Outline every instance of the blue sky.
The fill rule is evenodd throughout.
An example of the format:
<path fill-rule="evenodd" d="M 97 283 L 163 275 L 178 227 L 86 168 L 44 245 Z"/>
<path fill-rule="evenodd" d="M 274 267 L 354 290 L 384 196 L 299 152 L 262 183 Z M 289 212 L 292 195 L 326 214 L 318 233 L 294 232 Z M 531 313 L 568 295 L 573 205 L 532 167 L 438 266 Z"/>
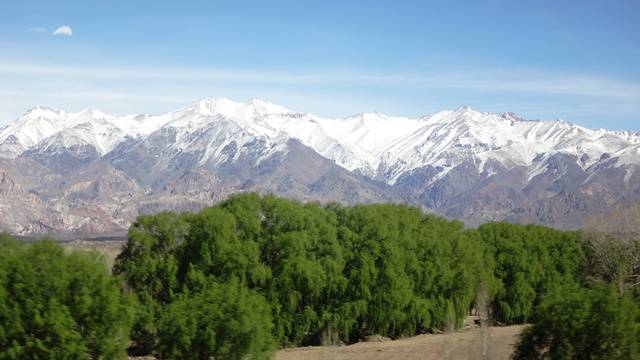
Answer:
<path fill-rule="evenodd" d="M 37 104 L 77 111 L 89 107 L 117 114 L 137 112 L 157 113 L 172 110 L 204 97 L 225 96 L 238 100 L 257 97 L 298 110 L 331 117 L 374 111 L 397 115 L 415 116 L 466 105 L 482 111 L 512 111 L 530 119 L 563 119 L 590 127 L 640 130 L 640 1 L 398 1 L 64 1 L 3 0 L 0 9 L 0 124 L 7 123 Z"/>

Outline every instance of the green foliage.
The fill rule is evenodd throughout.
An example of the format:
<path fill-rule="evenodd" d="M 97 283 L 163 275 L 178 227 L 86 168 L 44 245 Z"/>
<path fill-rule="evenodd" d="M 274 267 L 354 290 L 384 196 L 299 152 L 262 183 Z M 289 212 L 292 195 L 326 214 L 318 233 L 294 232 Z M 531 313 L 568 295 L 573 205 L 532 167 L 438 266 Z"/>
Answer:
<path fill-rule="evenodd" d="M 272 333 L 273 329 L 270 306 L 262 296 L 236 283 L 232 282 L 224 285 L 214 284 L 194 296 L 183 296 L 165 308 L 159 322 L 158 337 L 158 352 L 161 358 L 166 359 L 264 359 L 270 358 L 275 345 Z"/>
<path fill-rule="evenodd" d="M 154 308 L 138 321 L 134 329 L 147 329 L 133 334 L 135 341 L 151 344 L 160 312 L 177 298 L 199 293 L 213 284 L 236 283 L 258 292 L 269 302 L 273 317 L 275 337 L 280 344 L 319 344 L 324 342 L 355 341 L 366 335 L 375 334 L 397 337 L 440 328 L 460 326 L 475 300 L 479 281 L 491 282 L 491 262 L 479 238 L 463 229 L 462 224 L 422 213 L 419 209 L 400 205 L 377 205 L 343 208 L 334 204 L 325 207 L 268 196 L 261 198 L 253 193 L 233 197 L 218 206 L 190 215 L 163 214 L 141 217 L 132 227 L 126 247 L 116 262 L 115 272 L 123 275 L 142 303 Z"/>
<path fill-rule="evenodd" d="M 264 285 L 257 287 L 273 305 L 277 338 L 283 343 L 301 344 L 319 339 L 319 332 L 330 327 L 334 319 L 336 303 L 347 284 L 341 272 L 344 265 L 342 249 L 337 240 L 334 216 L 315 204 L 303 205 L 299 203 L 273 197 L 253 200 L 261 202 L 260 212 L 253 215 L 262 220 L 260 235 L 257 239 L 260 261 L 268 270 L 270 277 Z M 226 206 L 234 207 L 235 199 L 231 199 Z"/>
<path fill-rule="evenodd" d="M 171 323 L 162 314 L 173 308 L 176 301 L 187 303 L 212 287 L 233 284 L 260 294 L 269 305 L 273 321 L 273 335 L 279 345 L 304 345 L 355 341 L 372 334 L 397 337 L 435 330 L 448 330 L 458 328 L 474 306 L 481 286 L 485 299 L 491 299 L 494 318 L 505 323 L 524 322 L 531 318 L 543 296 L 559 283 L 574 282 L 582 256 L 574 234 L 537 226 L 524 226 L 500 223 L 484 225 L 477 230 L 465 230 L 462 223 L 424 214 L 420 209 L 401 205 L 364 205 L 347 207 L 331 204 L 323 207 L 315 203 L 305 204 L 272 196 L 261 197 L 255 194 L 242 194 L 195 214 L 164 213 L 154 216 L 142 216 L 131 228 L 127 244 L 116 262 L 115 273 L 122 274 L 142 306 L 132 336 L 138 345 L 149 350 L 158 347 L 158 324 L 163 323 L 165 334 Z M 177 346 L 170 351 L 175 356 L 180 350 Z"/>
<path fill-rule="evenodd" d="M 184 220 L 184 216 L 168 212 L 164 212 L 153 216 L 140 216 L 129 230 L 127 245 L 116 259 L 113 272 L 118 273 L 122 272 L 123 259 L 137 259 L 126 264 L 127 282 L 132 288 L 139 290 L 143 289 L 151 297 L 161 303 L 171 302 L 178 288 L 177 280 L 178 262 L 175 252 L 184 242 L 184 237 L 187 232 L 187 226 Z"/>
<path fill-rule="evenodd" d="M 138 296 L 135 317 L 131 334 L 138 352 L 145 353 L 150 353 L 155 346 L 156 330 L 161 304 L 171 303 L 179 290 L 177 282 L 178 266 L 175 251 L 182 243 L 187 230 L 184 220 L 184 216 L 168 212 L 164 212 L 153 216 L 140 216 L 130 228 L 128 235 L 129 240 L 126 246 L 116 259 L 114 266 L 114 273 L 123 272 L 123 259 L 136 259 L 126 263 L 126 280 L 129 287 L 135 290 Z"/>
<path fill-rule="evenodd" d="M 340 226 L 339 230 L 340 238 L 346 247 L 347 263 L 343 270 L 349 285 L 344 295 L 341 318 L 352 322 L 343 325 L 352 339 L 375 333 L 391 336 L 411 335 L 423 330 L 460 326 L 475 298 L 478 282 L 489 274 L 485 270 L 486 261 L 479 241 L 465 234 L 462 224 L 423 214 L 419 209 L 396 205 L 370 205 L 342 209 L 338 211 Z"/>
<path fill-rule="evenodd" d="M 0 240 L 0 350 L 0 359 L 113 359 L 126 357 L 125 350 L 129 342 L 130 312 L 129 303 L 121 294 L 117 278 L 111 277 L 104 261 L 97 254 L 73 252 L 68 254 L 58 245 L 50 241 L 39 242 L 32 245 L 23 245 L 2 236 Z"/>
<path fill-rule="evenodd" d="M 614 286 L 608 285 L 604 286 L 600 285 L 590 289 L 573 284 L 556 289 L 548 294 L 539 306 L 532 326 L 523 332 L 514 359 L 634 359 L 640 357 L 638 350 L 639 335 L 638 310 L 636 306 L 628 295 L 619 295 Z"/>
<path fill-rule="evenodd" d="M 490 223 L 481 226 L 477 231 L 488 247 L 495 262 L 495 276 L 497 283 L 497 287 L 493 300 L 493 317 L 498 321 L 509 324 L 526 322 L 534 315 L 537 304 L 541 301 L 541 297 L 558 284 L 570 283 L 578 281 L 577 274 L 583 259 L 583 253 L 577 241 L 577 234 L 573 232 L 565 232 L 537 225 L 518 225 L 506 223 Z"/>
<path fill-rule="evenodd" d="M 596 267 L 600 242 L 577 241 L 577 234 L 539 226 L 489 223 L 475 230 L 466 230 L 462 223 L 423 213 L 420 209 L 401 205 L 324 206 L 253 194 L 242 194 L 194 214 L 163 213 L 139 217 L 129 230 L 127 243 L 115 263 L 112 277 L 101 260 L 94 253 L 66 253 L 51 241 L 25 246 L 0 233 L 0 350 L 0 360 L 23 358 L 121 358 L 131 336 L 134 351 L 144 355 L 154 352 L 163 358 L 254 358 L 268 358 L 277 344 L 281 346 L 353 342 L 372 334 L 397 337 L 438 330 L 456 329 L 473 308 L 491 313 L 493 319 L 506 324 L 535 321 L 522 337 L 518 352 L 519 358 L 626 358 L 638 356 L 638 311 L 629 294 L 622 296 L 609 287 L 584 288 L 592 278 L 615 280 L 618 269 Z M 124 298 L 119 287 L 121 281 L 134 296 Z"/>

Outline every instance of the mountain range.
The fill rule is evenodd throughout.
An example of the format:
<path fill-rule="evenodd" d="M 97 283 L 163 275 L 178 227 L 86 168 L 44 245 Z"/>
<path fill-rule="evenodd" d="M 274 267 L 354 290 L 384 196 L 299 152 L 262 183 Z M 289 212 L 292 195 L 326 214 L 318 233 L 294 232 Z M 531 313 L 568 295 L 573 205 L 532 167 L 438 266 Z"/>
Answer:
<path fill-rule="evenodd" d="M 486 113 L 464 107 L 414 118 L 397 117 L 376 113 L 363 113 L 343 118 L 329 118 L 298 112 L 258 99 L 238 103 L 226 98 L 204 99 L 166 114 L 113 116 L 90 108 L 76 113 L 44 107 L 34 107 L 12 123 L 0 128 L 0 229 L 21 235 L 67 233 L 81 234 L 120 233 L 140 214 L 169 210 L 194 211 L 241 191 L 267 192 L 308 201 L 352 203 L 390 202 L 414 204 L 428 211 L 464 221 L 471 226 L 494 220 L 540 223 L 561 228 L 578 228 L 587 216 L 618 203 L 640 200 L 640 132 L 589 129 L 563 121 L 524 120 L 511 113 Z"/>

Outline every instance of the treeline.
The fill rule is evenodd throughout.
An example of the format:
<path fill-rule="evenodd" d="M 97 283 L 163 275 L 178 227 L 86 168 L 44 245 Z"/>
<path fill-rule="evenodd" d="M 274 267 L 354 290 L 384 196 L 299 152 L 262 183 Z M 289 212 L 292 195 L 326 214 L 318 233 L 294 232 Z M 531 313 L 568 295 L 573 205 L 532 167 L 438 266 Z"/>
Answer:
<path fill-rule="evenodd" d="M 581 309 L 580 320 L 596 311 L 609 310 L 599 319 L 606 322 L 618 309 L 636 308 L 632 297 L 606 285 L 593 285 L 593 252 L 580 232 L 566 232 L 540 226 L 490 223 L 475 229 L 465 229 L 462 223 L 423 213 L 419 209 L 401 205 L 367 205 L 351 206 L 307 204 L 275 197 L 243 194 L 195 214 L 162 213 L 152 216 L 141 216 L 130 228 L 127 241 L 110 275 L 95 254 L 65 253 L 53 243 L 22 246 L 4 239 L 0 255 L 0 347 L 10 350 L 0 353 L 0 359 L 78 357 L 59 353 L 68 341 L 83 358 L 119 358 L 128 345 L 130 353 L 155 354 L 161 358 L 224 359 L 269 358 L 275 348 L 290 346 L 349 343 L 377 334 L 394 338 L 459 328 L 467 315 L 482 305 L 478 298 L 489 298 L 487 310 L 495 324 L 536 323 L 523 337 L 519 352 L 520 358 L 536 358 L 549 349 L 557 337 L 546 335 L 559 310 Z M 619 355 L 637 354 L 637 330 L 635 340 L 612 340 Z M 637 329 L 637 319 L 631 318 L 626 327 L 612 326 L 603 338 L 617 337 L 619 329 Z"/>

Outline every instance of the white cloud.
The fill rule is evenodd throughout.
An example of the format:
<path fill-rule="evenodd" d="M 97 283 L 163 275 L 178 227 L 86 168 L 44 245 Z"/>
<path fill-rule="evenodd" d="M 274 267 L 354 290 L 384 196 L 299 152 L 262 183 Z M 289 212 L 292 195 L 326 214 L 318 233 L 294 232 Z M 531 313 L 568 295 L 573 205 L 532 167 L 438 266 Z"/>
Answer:
<path fill-rule="evenodd" d="M 55 36 L 59 35 L 70 36 L 73 34 L 73 31 L 71 27 L 67 25 L 65 25 L 58 27 L 52 34 Z"/>
<path fill-rule="evenodd" d="M 27 30 L 27 31 L 37 33 L 45 33 L 48 31 L 45 28 L 41 27 L 29 27 Z"/>

